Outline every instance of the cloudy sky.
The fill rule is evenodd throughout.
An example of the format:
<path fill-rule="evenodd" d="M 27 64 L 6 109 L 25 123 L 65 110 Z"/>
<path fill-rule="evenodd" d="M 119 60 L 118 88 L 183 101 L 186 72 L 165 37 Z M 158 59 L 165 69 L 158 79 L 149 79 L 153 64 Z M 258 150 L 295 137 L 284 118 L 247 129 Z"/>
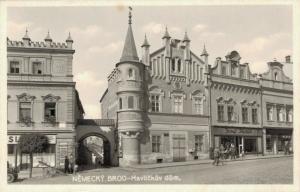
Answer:
<path fill-rule="evenodd" d="M 255 6 L 161 6 L 133 7 L 133 29 L 137 48 L 140 57 L 140 47 L 146 32 L 150 45 L 151 52 L 162 46 L 162 37 L 165 26 L 167 25 L 172 38 L 182 39 L 186 29 L 191 40 L 191 48 L 197 55 L 201 54 L 204 42 L 209 54 L 209 62 L 214 63 L 216 57 L 224 57 L 229 51 L 237 50 L 242 58 L 241 62 L 249 62 L 252 73 L 261 73 L 267 70 L 267 62 L 275 59 L 282 61 L 286 55 L 292 54 L 292 7 L 283 5 L 277 6 Z M 128 17 L 128 10 L 126 7 L 38 7 L 32 8 L 28 7 L 8 8 L 8 37 L 13 40 L 21 40 L 27 27 L 32 41 L 43 41 L 49 29 L 53 42 L 64 42 L 70 31 L 74 41 L 74 47 L 76 51 L 74 55 L 73 68 L 74 79 L 86 112 L 86 118 L 100 118 L 101 111 L 99 101 L 107 86 L 107 77 L 120 58 L 127 29 Z M 291 66 L 287 66 L 286 75 L 292 76 Z"/>

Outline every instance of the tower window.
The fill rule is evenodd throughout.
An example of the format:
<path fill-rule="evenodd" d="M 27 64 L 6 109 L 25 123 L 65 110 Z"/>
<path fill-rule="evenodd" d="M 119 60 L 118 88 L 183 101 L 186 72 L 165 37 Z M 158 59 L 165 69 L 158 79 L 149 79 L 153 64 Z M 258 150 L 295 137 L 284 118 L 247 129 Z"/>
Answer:
<path fill-rule="evenodd" d="M 128 71 L 128 77 L 131 79 L 133 79 L 135 74 L 134 75 L 134 70 L 130 68 Z"/>
<path fill-rule="evenodd" d="M 175 72 L 176 69 L 175 64 L 175 58 L 173 58 L 172 61 L 171 66 L 172 72 Z"/>
<path fill-rule="evenodd" d="M 177 68 L 178 72 L 181 72 L 182 68 L 181 65 L 181 61 L 182 60 L 178 59 Z"/>
<path fill-rule="evenodd" d="M 133 109 L 134 107 L 134 100 L 133 96 L 129 96 L 128 99 L 128 107 L 129 109 Z"/>
<path fill-rule="evenodd" d="M 122 109 L 122 98 L 119 98 L 119 109 Z"/>

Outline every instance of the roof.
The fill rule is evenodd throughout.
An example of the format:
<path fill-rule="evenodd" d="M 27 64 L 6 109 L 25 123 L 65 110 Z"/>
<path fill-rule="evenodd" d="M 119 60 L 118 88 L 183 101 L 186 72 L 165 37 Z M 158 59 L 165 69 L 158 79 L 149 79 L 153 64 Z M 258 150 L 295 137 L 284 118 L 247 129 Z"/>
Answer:
<path fill-rule="evenodd" d="M 84 114 L 85 112 L 83 106 L 80 99 L 78 91 L 75 89 L 75 91 L 77 103 L 79 110 L 83 112 Z"/>
<path fill-rule="evenodd" d="M 187 33 L 186 31 L 184 37 L 183 42 L 188 41 L 186 42 L 190 42 L 190 40 L 187 34 Z"/>
<path fill-rule="evenodd" d="M 141 47 L 149 47 L 150 45 L 148 42 L 146 35 L 145 36 L 144 41 Z"/>
<path fill-rule="evenodd" d="M 169 38 L 167 39 L 171 38 L 168 32 L 168 28 L 166 26 L 164 37 L 163 35 L 162 39 L 167 38 Z"/>
<path fill-rule="evenodd" d="M 129 24 L 127 32 L 124 46 L 121 58 L 120 57 L 120 62 L 127 61 L 139 61 L 136 48 L 133 34 L 131 26 L 131 24 Z"/>
<path fill-rule="evenodd" d="M 115 124 L 115 120 L 113 119 L 78 119 L 78 125 L 90 125 L 105 126 L 114 126 Z"/>
<path fill-rule="evenodd" d="M 100 100 L 101 103 L 102 101 L 107 93 L 108 93 L 108 87 L 103 94 Z"/>

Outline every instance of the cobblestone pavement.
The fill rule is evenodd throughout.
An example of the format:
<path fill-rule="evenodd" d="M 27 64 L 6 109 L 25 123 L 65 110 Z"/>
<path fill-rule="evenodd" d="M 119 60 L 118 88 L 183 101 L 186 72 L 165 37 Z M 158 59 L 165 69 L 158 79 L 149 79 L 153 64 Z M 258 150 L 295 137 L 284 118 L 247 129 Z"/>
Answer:
<path fill-rule="evenodd" d="M 113 168 L 105 168 L 86 171 L 81 172 L 74 176 L 73 175 L 61 176 L 50 178 L 34 178 L 15 183 L 24 184 L 94 184 L 149 184 L 227 184 L 293 184 L 293 157 L 283 157 L 281 158 L 263 159 L 243 161 L 237 161 L 227 162 L 222 166 L 214 166 L 210 164 L 190 165 L 186 166 L 151 169 L 145 169 L 121 168 L 117 167 Z"/>

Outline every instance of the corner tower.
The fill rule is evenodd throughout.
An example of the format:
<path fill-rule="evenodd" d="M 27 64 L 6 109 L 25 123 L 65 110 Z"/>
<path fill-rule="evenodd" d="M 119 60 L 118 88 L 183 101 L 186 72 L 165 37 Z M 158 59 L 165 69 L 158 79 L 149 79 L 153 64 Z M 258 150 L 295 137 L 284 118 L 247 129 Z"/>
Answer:
<path fill-rule="evenodd" d="M 118 121 L 117 119 L 120 144 L 121 156 L 119 160 L 119 165 L 123 167 L 141 163 L 140 162 L 140 135 L 144 129 L 143 121 L 144 109 L 144 103 L 143 99 L 145 94 L 143 86 L 144 78 L 144 71 L 145 65 L 139 61 L 137 53 L 133 34 L 131 24 L 132 24 L 131 17 L 132 17 L 130 8 L 129 15 L 129 23 L 124 46 L 120 62 L 116 64 L 116 66 L 118 73 L 117 89 L 118 105 L 119 105 L 118 112 Z"/>

